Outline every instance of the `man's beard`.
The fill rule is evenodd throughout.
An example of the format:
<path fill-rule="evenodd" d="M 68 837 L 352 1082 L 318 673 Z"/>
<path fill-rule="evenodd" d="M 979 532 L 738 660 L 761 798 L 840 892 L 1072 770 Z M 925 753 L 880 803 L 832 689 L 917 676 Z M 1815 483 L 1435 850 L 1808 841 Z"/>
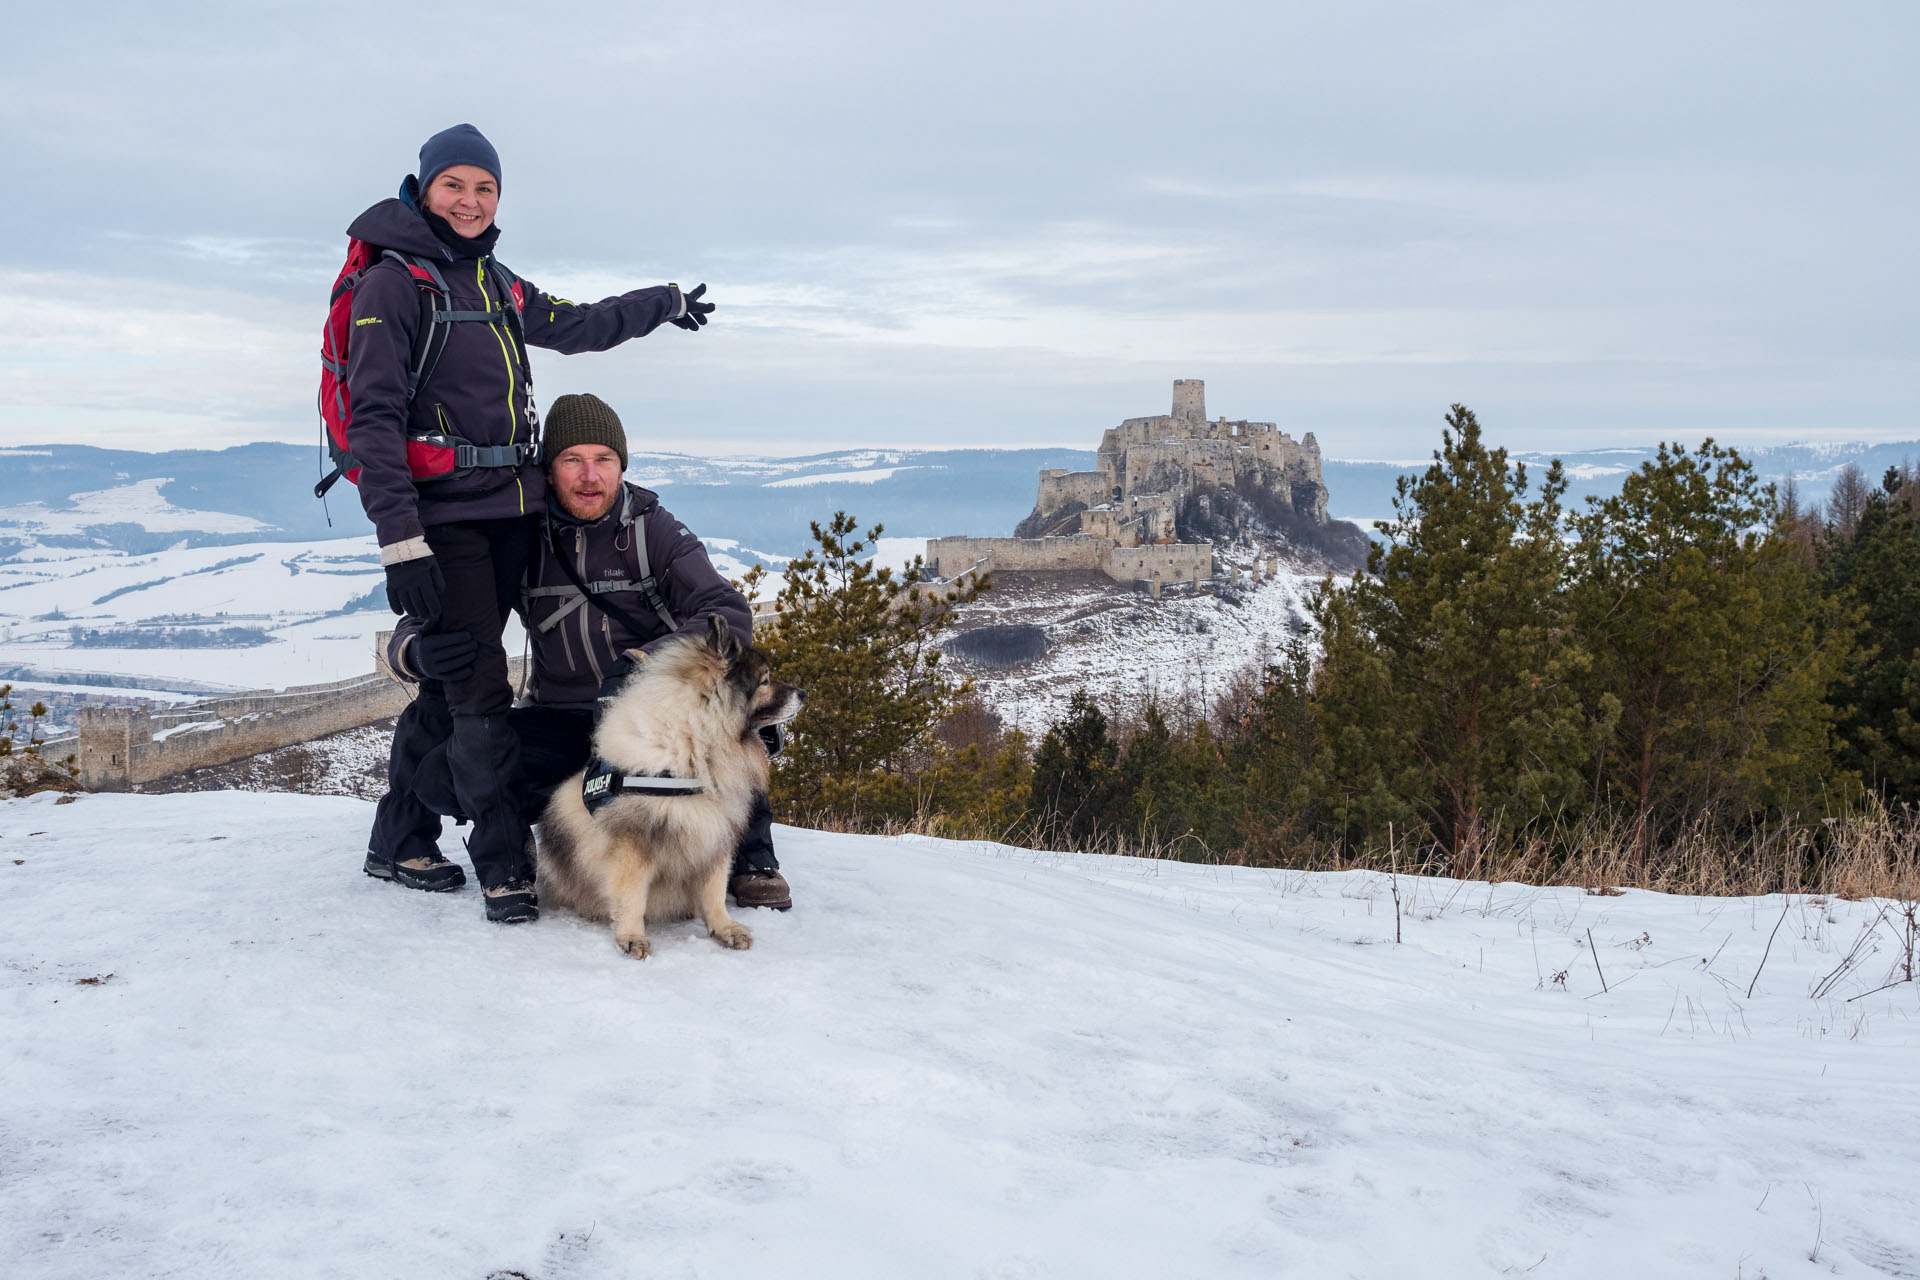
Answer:
<path fill-rule="evenodd" d="M 585 500 L 566 493 L 561 495 L 563 506 L 573 518 L 586 522 L 595 521 L 609 513 L 617 498 L 617 492 L 607 492 L 602 495 L 596 507 L 588 510 Z"/>

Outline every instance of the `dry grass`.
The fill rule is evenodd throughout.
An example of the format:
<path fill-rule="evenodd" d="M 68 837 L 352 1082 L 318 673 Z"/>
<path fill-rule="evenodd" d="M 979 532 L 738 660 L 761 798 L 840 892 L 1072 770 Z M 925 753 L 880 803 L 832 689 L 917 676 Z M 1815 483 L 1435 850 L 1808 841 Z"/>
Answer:
<path fill-rule="evenodd" d="M 1138 839 L 1117 832 L 1089 842 L 1021 820 L 992 829 L 977 821 L 924 811 L 911 818 L 866 823 L 857 815 L 811 814 L 803 824 L 820 830 L 991 841 L 1032 848 L 1230 865 L 1271 864 L 1302 870 L 1414 870 L 1469 879 L 1537 885 L 1574 885 L 1600 895 L 1632 888 L 1686 895 L 1729 896 L 1823 893 L 1846 899 L 1876 898 L 1920 903 L 1920 811 L 1870 803 L 1847 815 L 1816 822 L 1785 821 L 1733 838 L 1703 820 L 1643 857 L 1635 857 L 1628 824 L 1593 821 L 1520 838 L 1494 831 L 1471 863 L 1454 866 L 1430 847 L 1364 848 L 1308 839 L 1293 844 L 1280 859 L 1250 859 L 1243 850 L 1214 850 L 1190 836 L 1168 840 Z"/>

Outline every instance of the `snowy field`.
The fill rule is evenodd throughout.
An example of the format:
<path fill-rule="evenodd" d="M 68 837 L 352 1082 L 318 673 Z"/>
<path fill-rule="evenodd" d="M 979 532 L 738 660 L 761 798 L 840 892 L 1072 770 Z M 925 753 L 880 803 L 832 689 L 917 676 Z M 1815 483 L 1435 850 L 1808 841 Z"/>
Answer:
<path fill-rule="evenodd" d="M 1405 880 L 1369 875 L 1262 872 L 781 830 L 779 844 L 800 905 L 789 914 L 749 913 L 754 950 L 723 952 L 690 925 L 659 929 L 652 959 L 625 958 L 603 929 L 554 912 L 530 928 L 487 926 L 475 890 L 430 897 L 367 880 L 357 869 L 371 806 L 351 799 L 216 793 L 19 800 L 0 807 L 0 875 L 9 907 L 0 962 L 0 1254 L 14 1277 L 824 1277 L 1783 1277 L 1920 1275 L 1920 999 L 1912 982 L 1890 987 L 1897 943 L 1874 903 L 1692 899 Z"/>
<path fill-rule="evenodd" d="M 90 673 L 141 679 L 141 690 L 155 695 L 182 687 L 199 692 L 273 689 L 345 679 L 374 670 L 374 634 L 395 624 L 382 594 L 367 608 L 367 596 L 385 587 L 376 541 L 370 536 L 314 542 L 269 542 L 197 547 L 179 546 L 146 555 L 110 549 L 35 547 L 0 562 L 0 668 L 26 667 L 38 681 L 59 675 L 64 683 L 83 683 Z M 266 632 L 267 642 L 233 647 L 158 647 L 72 642 L 73 627 L 108 632 L 250 628 Z M 716 539 L 711 555 L 721 573 L 738 579 L 762 554 Z M 514 619 L 505 638 L 510 655 L 523 652 L 524 634 Z M 778 591 L 777 575 L 763 591 Z"/>
<path fill-rule="evenodd" d="M 367 596 L 385 585 L 374 539 L 370 536 L 312 542 L 265 542 L 193 547 L 182 545 L 147 555 L 106 548 L 31 548 L 0 563 L 0 656 L 6 665 L 21 664 L 43 677 L 56 673 L 79 678 L 95 673 L 144 678 L 154 691 L 171 688 L 243 690 L 329 682 L 372 670 L 374 631 L 394 625 L 383 600 L 364 608 Z M 76 645 L 71 638 L 74 627 L 114 635 L 249 628 L 266 633 L 267 642 L 231 647 L 149 647 L 108 643 Z"/>
<path fill-rule="evenodd" d="M 94 525 L 135 524 L 150 532 L 248 533 L 269 528 L 258 520 L 235 514 L 183 509 L 169 502 L 159 491 L 169 479 L 156 477 L 117 487 L 71 494 L 65 504 L 54 508 L 39 502 L 0 507 L 0 528 L 31 534 L 74 534 Z"/>

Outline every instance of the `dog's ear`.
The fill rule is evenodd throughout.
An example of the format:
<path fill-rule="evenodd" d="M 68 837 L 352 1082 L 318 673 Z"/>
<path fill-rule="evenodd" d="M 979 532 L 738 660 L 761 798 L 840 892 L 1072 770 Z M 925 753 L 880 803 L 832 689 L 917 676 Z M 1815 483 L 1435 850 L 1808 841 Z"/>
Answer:
<path fill-rule="evenodd" d="M 708 645 L 724 660 L 731 661 L 741 652 L 742 646 L 724 617 L 717 613 L 709 614 L 708 637 Z"/>

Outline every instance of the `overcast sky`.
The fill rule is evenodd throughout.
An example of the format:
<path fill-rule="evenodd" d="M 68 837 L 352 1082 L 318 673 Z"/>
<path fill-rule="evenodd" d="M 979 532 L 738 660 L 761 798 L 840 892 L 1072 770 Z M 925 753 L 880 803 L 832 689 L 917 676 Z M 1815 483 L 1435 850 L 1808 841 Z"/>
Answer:
<path fill-rule="evenodd" d="M 709 283 L 716 321 L 698 336 L 670 328 L 606 354 L 534 357 L 538 399 L 590 389 L 619 408 L 636 443 L 699 452 L 805 452 L 851 444 L 1091 445 L 1120 417 L 1165 411 L 1173 377 L 1205 378 L 1210 412 L 1314 431 L 1331 457 L 1424 457 L 1450 402 L 1470 404 L 1496 440 L 1518 448 L 1604 447 L 1657 441 L 1920 438 L 1920 109 L 1920 7 L 1910 3 L 1175 3 L 576 4 L 174 3 L 13 6 L 0 85 L 0 444 L 70 441 L 141 449 L 315 438 L 318 332 L 351 217 L 394 190 L 430 132 L 471 120 L 502 153 L 501 259 L 542 288 L 580 300 L 666 280 Z"/>

